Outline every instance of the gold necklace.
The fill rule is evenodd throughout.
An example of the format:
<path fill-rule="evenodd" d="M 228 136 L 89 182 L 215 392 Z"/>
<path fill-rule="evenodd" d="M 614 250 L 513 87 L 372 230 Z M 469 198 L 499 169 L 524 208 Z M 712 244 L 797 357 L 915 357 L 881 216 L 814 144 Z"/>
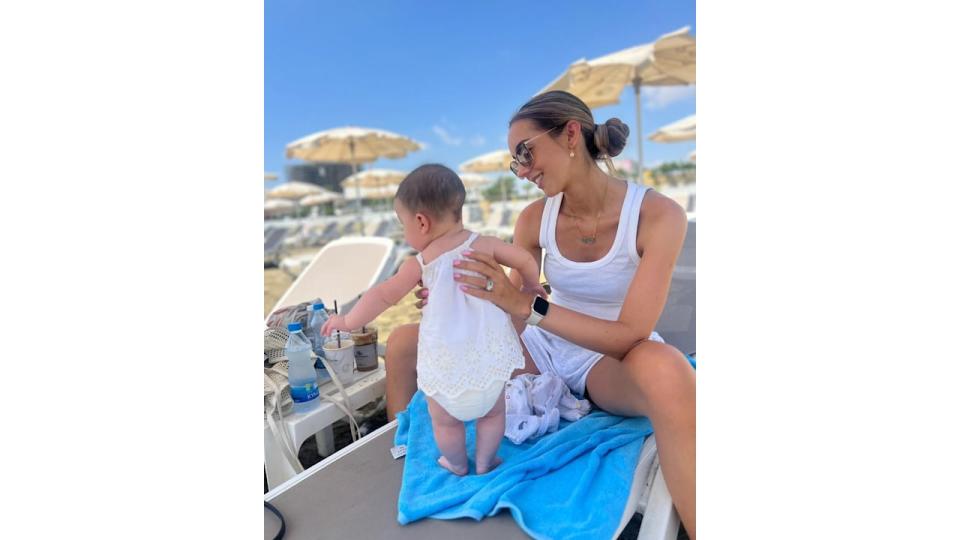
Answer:
<path fill-rule="evenodd" d="M 595 220 L 595 225 L 592 237 L 588 236 L 583 233 L 580 224 L 580 217 L 575 215 L 574 215 L 576 227 L 581 236 L 580 239 L 581 243 L 588 245 L 594 244 L 596 241 L 599 223 L 599 218 L 603 208 L 603 206 L 609 185 L 609 180 L 605 184 L 604 194 L 601 200 L 600 208 L 597 213 Z"/>

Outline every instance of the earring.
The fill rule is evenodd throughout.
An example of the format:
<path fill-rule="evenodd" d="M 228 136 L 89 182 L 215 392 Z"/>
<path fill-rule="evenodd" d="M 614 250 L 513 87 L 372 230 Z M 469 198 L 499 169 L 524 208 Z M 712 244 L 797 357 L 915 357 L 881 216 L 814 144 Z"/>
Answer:
<path fill-rule="evenodd" d="M 569 156 L 571 158 L 575 157 L 574 156 L 574 153 L 571 149 Z"/>

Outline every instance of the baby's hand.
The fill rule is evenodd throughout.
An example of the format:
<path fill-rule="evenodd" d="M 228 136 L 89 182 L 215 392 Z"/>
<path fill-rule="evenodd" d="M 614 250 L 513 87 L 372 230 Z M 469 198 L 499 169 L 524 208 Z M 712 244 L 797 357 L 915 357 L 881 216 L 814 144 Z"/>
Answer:
<path fill-rule="evenodd" d="M 321 329 L 322 336 L 328 336 L 337 330 L 349 330 L 345 322 L 345 316 L 337 314 L 331 316 L 324 324 Z"/>
<path fill-rule="evenodd" d="M 534 285 L 536 286 L 530 286 L 524 285 L 521 290 L 524 292 L 533 292 L 539 296 L 545 299 L 549 296 L 543 286 L 539 284 Z"/>

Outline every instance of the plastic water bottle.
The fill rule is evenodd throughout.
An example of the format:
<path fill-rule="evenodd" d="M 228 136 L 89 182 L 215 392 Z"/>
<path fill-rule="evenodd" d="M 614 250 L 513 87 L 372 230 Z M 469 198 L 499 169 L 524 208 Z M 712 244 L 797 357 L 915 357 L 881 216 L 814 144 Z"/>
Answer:
<path fill-rule="evenodd" d="M 311 343 L 312 349 L 317 357 L 315 364 L 315 368 L 318 381 L 321 384 L 331 379 L 328 372 L 320 358 L 324 357 L 322 327 L 329 317 L 323 302 L 312 304 L 307 327 L 304 333 Z"/>
<path fill-rule="evenodd" d="M 305 412 L 314 408 L 319 402 L 319 387 L 310 352 L 312 346 L 302 332 L 300 322 L 288 323 L 288 330 L 290 334 L 285 346 L 285 353 L 288 360 L 288 377 L 294 412 Z"/>

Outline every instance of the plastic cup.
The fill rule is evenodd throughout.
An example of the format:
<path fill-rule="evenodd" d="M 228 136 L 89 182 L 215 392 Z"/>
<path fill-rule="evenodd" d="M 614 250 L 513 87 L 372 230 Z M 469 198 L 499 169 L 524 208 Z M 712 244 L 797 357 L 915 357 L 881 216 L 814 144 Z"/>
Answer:
<path fill-rule="evenodd" d="M 377 369 L 379 365 L 378 362 L 377 350 L 378 334 L 377 329 L 373 327 L 365 327 L 365 331 L 359 330 L 353 331 L 351 335 L 354 342 L 355 348 L 354 352 L 356 364 L 358 371 L 371 371 Z"/>
<path fill-rule="evenodd" d="M 354 367 L 355 369 L 355 360 L 354 353 L 355 347 L 354 342 L 349 333 L 341 332 L 336 332 L 324 338 L 323 347 L 325 357 L 330 367 L 343 385 L 351 384 L 355 378 Z"/>

